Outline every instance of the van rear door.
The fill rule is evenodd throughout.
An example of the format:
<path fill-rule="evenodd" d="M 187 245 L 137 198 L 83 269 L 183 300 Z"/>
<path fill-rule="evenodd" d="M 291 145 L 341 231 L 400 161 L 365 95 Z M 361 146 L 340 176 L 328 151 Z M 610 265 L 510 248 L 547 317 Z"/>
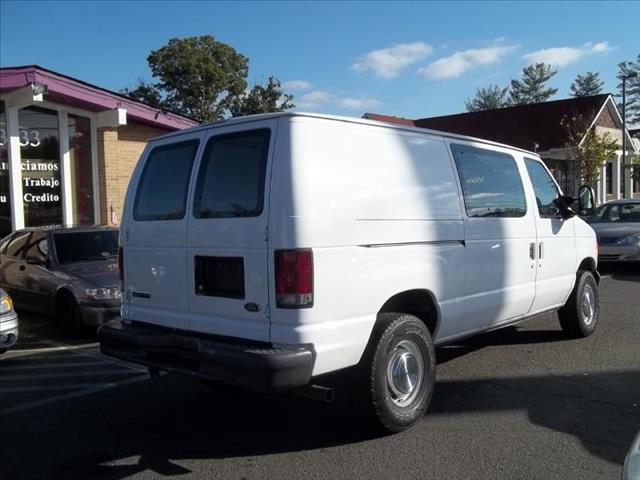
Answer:
<path fill-rule="evenodd" d="M 203 135 L 200 131 L 150 142 L 134 172 L 127 196 L 121 229 L 120 243 L 123 248 L 124 275 L 123 318 L 180 329 L 189 329 L 187 277 L 187 251 L 186 247 L 188 218 L 187 199 L 190 181 Z"/>
<path fill-rule="evenodd" d="M 188 230 L 188 290 L 192 331 L 263 341 L 269 341 L 267 238 L 270 159 L 275 141 L 277 120 L 262 120 L 210 129 L 206 136 L 205 144 L 195 183 Z"/>

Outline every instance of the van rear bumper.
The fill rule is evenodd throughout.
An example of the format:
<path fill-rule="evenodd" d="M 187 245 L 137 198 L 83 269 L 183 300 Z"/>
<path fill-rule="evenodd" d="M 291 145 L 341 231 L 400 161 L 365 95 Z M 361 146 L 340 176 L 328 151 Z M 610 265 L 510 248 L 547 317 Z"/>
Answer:
<path fill-rule="evenodd" d="M 210 337 L 187 332 L 182 332 L 142 323 L 125 323 L 118 319 L 103 324 L 98 331 L 98 339 L 102 353 L 124 360 L 161 370 L 195 376 L 207 380 L 215 381 L 262 391 L 273 391 L 293 389 L 307 385 L 310 380 L 315 360 L 315 352 L 312 345 L 298 345 L 287 347 L 273 347 L 267 344 L 250 343 L 222 337 Z"/>

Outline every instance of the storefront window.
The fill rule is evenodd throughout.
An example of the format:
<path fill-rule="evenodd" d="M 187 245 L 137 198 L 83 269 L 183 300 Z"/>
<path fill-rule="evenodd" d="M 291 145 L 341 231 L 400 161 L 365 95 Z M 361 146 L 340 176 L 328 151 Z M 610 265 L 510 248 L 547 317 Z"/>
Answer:
<path fill-rule="evenodd" d="M 11 214 L 10 191 L 9 165 L 8 154 L 8 135 L 5 106 L 4 102 L 0 101 L 0 239 L 9 234 L 12 230 Z"/>
<path fill-rule="evenodd" d="M 89 118 L 68 114 L 70 166 L 70 176 L 72 184 L 71 190 L 73 215 L 73 223 L 81 225 L 94 223 L 93 175 L 92 168 L 91 127 Z"/>
<path fill-rule="evenodd" d="M 28 107 L 19 110 L 19 134 L 21 158 L 24 211 L 25 226 L 61 225 L 63 221 L 62 212 L 61 173 L 59 140 L 58 117 L 56 112 L 37 107 Z"/>

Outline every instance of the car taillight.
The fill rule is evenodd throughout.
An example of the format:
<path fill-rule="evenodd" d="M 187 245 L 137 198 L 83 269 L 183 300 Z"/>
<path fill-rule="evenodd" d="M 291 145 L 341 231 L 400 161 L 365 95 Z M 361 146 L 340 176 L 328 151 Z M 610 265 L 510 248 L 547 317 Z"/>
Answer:
<path fill-rule="evenodd" d="M 123 283 L 124 279 L 124 275 L 123 254 L 123 249 L 122 247 L 118 247 L 118 261 L 119 277 L 121 284 Z"/>
<path fill-rule="evenodd" d="M 308 249 L 302 250 L 275 250 L 276 303 L 277 307 L 286 308 L 307 308 L 313 306 L 313 255 L 312 251 Z"/>

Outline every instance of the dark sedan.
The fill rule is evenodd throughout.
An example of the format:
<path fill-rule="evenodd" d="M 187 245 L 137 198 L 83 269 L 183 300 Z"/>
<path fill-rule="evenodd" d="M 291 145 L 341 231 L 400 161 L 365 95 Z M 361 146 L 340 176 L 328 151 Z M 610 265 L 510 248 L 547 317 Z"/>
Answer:
<path fill-rule="evenodd" d="M 47 314 L 54 314 L 62 330 L 69 335 L 79 334 L 84 326 L 97 326 L 119 315 L 121 302 L 117 261 L 118 229 L 103 227 L 85 227 L 61 228 L 30 228 L 18 231 L 0 241 L 0 286 L 10 294 L 17 308 Z"/>
<path fill-rule="evenodd" d="M 619 200 L 608 202 L 598 207 L 587 220 L 596 233 L 599 247 L 599 262 L 619 261 L 630 262 L 640 261 L 640 200 Z"/>

